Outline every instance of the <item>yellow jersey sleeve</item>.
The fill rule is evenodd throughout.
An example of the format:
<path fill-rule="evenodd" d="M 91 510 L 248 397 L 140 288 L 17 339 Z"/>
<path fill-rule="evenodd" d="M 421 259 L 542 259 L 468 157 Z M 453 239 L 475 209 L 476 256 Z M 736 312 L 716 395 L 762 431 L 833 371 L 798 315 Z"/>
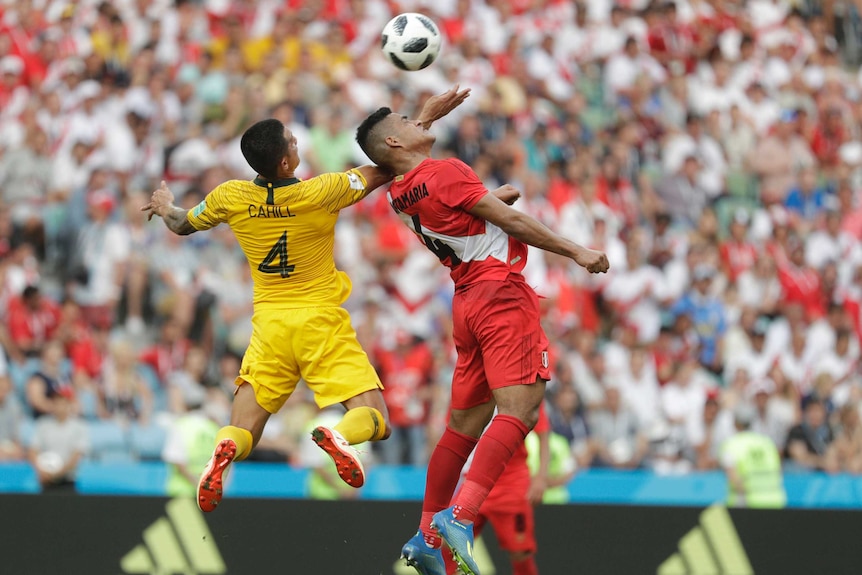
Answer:
<path fill-rule="evenodd" d="M 354 169 L 341 173 L 328 173 L 317 176 L 308 180 L 309 188 L 307 199 L 311 203 L 333 214 L 361 200 L 366 194 L 367 181 L 358 170 Z"/>
<path fill-rule="evenodd" d="M 188 211 L 187 216 L 188 220 L 196 230 L 201 231 L 207 230 L 227 221 L 229 201 L 227 197 L 228 188 L 224 183 L 213 189 L 198 205 Z"/>

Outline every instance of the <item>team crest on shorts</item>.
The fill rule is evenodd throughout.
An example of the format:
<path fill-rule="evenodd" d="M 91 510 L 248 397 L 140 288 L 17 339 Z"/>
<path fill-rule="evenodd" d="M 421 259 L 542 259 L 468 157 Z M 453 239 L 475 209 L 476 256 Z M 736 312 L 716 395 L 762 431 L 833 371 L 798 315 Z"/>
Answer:
<path fill-rule="evenodd" d="M 549 362 L 549 355 L 547 351 L 543 351 L 542 353 L 541 351 L 541 363 L 543 368 L 548 368 Z"/>

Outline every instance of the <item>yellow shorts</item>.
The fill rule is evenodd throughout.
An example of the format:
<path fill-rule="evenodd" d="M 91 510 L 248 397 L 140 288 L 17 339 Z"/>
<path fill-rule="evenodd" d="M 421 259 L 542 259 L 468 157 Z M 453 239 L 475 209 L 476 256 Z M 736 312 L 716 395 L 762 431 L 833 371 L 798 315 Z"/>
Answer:
<path fill-rule="evenodd" d="M 267 310 L 256 313 L 252 319 L 253 331 L 250 343 L 243 359 L 236 385 L 248 382 L 253 388 L 257 402 L 270 413 L 277 413 L 303 378 L 314 394 L 316 403 L 321 408 L 342 402 L 364 392 L 383 388 L 378 376 L 358 341 L 347 311 L 340 307 L 319 307 L 305 309 Z"/>

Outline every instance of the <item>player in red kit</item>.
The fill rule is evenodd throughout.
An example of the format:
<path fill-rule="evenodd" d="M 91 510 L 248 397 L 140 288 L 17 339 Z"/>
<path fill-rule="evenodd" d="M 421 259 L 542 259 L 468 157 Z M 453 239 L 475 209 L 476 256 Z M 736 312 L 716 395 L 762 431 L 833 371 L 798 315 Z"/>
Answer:
<path fill-rule="evenodd" d="M 534 520 L 533 505 L 541 502 L 547 480 L 550 451 L 548 441 L 551 428 L 545 410 L 540 408 L 539 418 L 533 430 L 539 437 L 539 472 L 532 478 L 528 464 L 528 451 L 526 445 L 522 443 L 511 457 L 504 471 L 484 501 L 474 524 L 474 534 L 477 538 L 486 524 L 491 524 L 501 548 L 509 553 L 513 575 L 538 575 L 538 568 L 535 561 L 537 546 L 534 530 Z M 443 555 L 447 575 L 458 575 L 457 566 L 449 553 L 445 549 Z"/>
<path fill-rule="evenodd" d="M 535 425 L 549 372 L 547 339 L 541 327 L 538 297 L 522 276 L 528 244 L 569 258 L 592 273 L 605 273 L 609 266 L 606 254 L 574 244 L 532 218 L 508 206 L 520 193 L 506 184 L 491 194 L 468 165 L 456 159 L 435 160 L 429 157 L 435 138 L 422 123 L 381 108 L 366 118 L 357 130 L 357 142 L 373 161 L 396 176 L 389 189 L 390 205 L 404 222 L 450 271 L 455 287 L 453 302 L 453 338 L 458 356 L 453 377 L 448 424 L 429 461 L 420 530 L 402 549 L 402 556 L 422 575 L 445 574 L 440 547 L 444 540 L 461 570 L 468 575 L 479 574 L 472 552 L 474 522 L 484 499 L 531 428 Z M 475 446 L 474 460 L 453 506 L 449 504 L 462 468 Z M 495 406 L 498 412 L 491 421 Z"/>

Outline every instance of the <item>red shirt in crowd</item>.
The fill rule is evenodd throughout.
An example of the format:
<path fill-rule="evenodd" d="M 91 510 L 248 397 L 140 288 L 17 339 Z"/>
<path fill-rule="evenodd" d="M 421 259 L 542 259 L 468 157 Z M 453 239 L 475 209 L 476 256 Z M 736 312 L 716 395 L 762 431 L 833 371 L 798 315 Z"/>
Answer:
<path fill-rule="evenodd" d="M 757 258 L 757 250 L 755 246 L 749 242 L 741 241 L 728 240 L 721 243 L 719 247 L 719 252 L 721 261 L 725 270 L 729 275 L 729 279 L 734 283 L 742 273 L 752 268 Z"/>
<path fill-rule="evenodd" d="M 798 303 L 802 305 L 809 320 L 820 318 L 826 313 L 820 288 L 820 277 L 816 271 L 806 267 L 795 266 L 789 263 L 778 266 L 778 275 L 783 293 L 783 300 L 787 303 Z"/>
<path fill-rule="evenodd" d="M 433 379 L 434 363 L 432 353 L 425 342 L 411 342 L 408 334 L 401 334 L 401 340 L 394 350 L 379 350 L 375 355 L 378 372 L 384 386 L 383 395 L 388 408 L 391 425 L 395 427 L 409 427 L 426 423 L 429 409 L 429 399 L 426 394 Z"/>
<path fill-rule="evenodd" d="M 160 381 L 164 384 L 169 374 L 174 371 L 181 369 L 184 365 L 186 356 L 190 347 L 190 342 L 184 338 L 172 343 L 159 342 L 143 351 L 139 358 L 141 362 L 152 367 L 156 373 Z"/>
<path fill-rule="evenodd" d="M 819 163 L 824 167 L 835 167 L 839 165 L 840 159 L 838 154 L 840 146 L 848 140 L 847 130 L 842 126 L 834 126 L 828 131 L 821 122 L 815 128 L 811 137 L 810 146 Z"/>
<path fill-rule="evenodd" d="M 23 351 L 40 350 L 47 341 L 53 338 L 60 323 L 61 311 L 59 305 L 47 298 L 38 295 L 38 303 L 35 307 L 26 305 L 22 297 L 13 298 L 10 302 L 8 309 L 8 328 L 10 336 L 15 345 Z"/>

